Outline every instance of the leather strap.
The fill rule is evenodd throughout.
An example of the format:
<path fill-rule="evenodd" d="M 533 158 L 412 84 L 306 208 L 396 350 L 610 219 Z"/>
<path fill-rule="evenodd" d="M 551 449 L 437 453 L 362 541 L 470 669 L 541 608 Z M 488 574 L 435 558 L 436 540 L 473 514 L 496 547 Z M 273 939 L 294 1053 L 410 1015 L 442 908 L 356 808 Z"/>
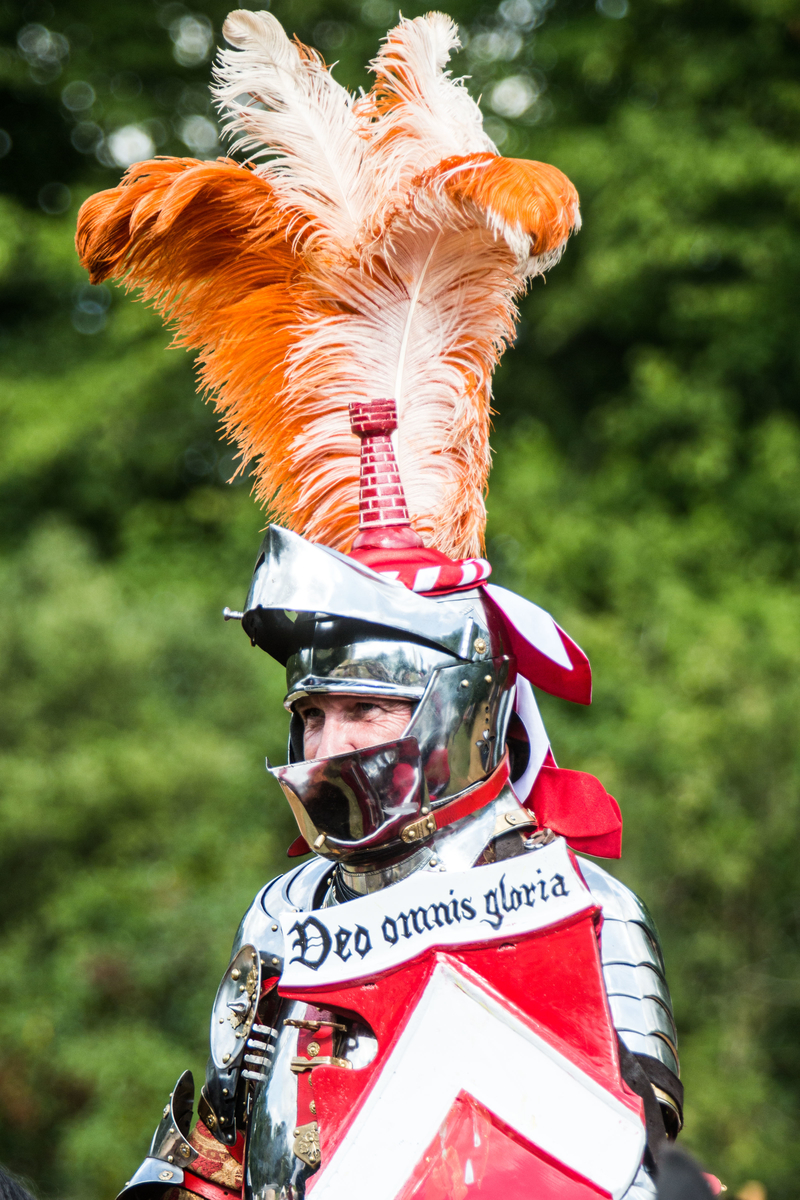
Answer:
<path fill-rule="evenodd" d="M 491 775 L 451 801 L 407 824 L 401 831 L 400 835 L 403 842 L 410 844 L 424 840 L 442 828 L 478 810 L 496 798 L 508 780 L 510 773 L 509 752 L 507 748 L 503 759 Z"/>
<path fill-rule="evenodd" d="M 510 773 L 510 763 L 509 752 L 507 748 L 501 762 L 491 775 L 450 802 L 434 810 L 432 814 L 435 818 L 437 830 L 475 812 L 496 798 L 509 779 Z"/>
<path fill-rule="evenodd" d="M 232 1189 L 209 1181 L 184 1169 L 184 1179 L 180 1187 L 184 1190 L 205 1200 L 241 1200 L 241 1191 Z"/>
<path fill-rule="evenodd" d="M 309 1005 L 305 1011 L 305 1018 L 311 1026 L 318 1021 L 322 1022 L 317 1030 L 302 1028 L 298 1032 L 297 1056 L 307 1058 L 312 1061 L 317 1058 L 329 1058 L 333 1056 L 333 1047 L 335 1031 L 332 1015 L 328 1012 Z M 297 1126 L 304 1125 L 317 1120 L 313 1091 L 313 1069 L 297 1073 Z"/>

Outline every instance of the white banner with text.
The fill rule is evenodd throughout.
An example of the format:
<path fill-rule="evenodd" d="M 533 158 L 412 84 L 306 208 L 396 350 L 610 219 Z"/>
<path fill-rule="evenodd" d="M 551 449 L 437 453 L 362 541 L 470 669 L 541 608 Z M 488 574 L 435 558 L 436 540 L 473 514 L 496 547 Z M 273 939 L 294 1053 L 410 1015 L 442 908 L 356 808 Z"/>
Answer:
<path fill-rule="evenodd" d="M 547 927 L 593 907 L 594 900 L 572 864 L 563 838 L 546 847 L 497 863 L 455 873 L 424 870 L 378 892 L 330 908 L 281 915 L 285 946 L 281 986 L 312 987 L 348 982 L 390 970 L 431 949 L 505 940 Z"/>

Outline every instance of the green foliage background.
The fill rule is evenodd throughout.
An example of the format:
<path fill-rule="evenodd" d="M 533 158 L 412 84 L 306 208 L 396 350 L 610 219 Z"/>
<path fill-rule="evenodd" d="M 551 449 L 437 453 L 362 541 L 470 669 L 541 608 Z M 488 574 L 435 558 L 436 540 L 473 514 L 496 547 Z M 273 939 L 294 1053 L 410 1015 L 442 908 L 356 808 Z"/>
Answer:
<path fill-rule="evenodd" d="M 624 806 L 627 851 L 616 871 L 649 902 L 661 927 L 681 1037 L 687 1100 L 685 1141 L 734 1191 L 749 1177 L 765 1181 L 771 1200 L 796 1196 L 800 1171 L 800 884 L 798 880 L 800 684 L 800 338 L 796 335 L 800 260 L 800 17 L 790 0 L 507 0 L 498 7 L 460 0 L 452 11 L 468 34 L 456 71 L 470 74 L 503 152 L 556 162 L 580 188 L 585 225 L 560 266 L 525 299 L 519 341 L 499 372 L 488 546 L 498 580 L 549 608 L 592 657 L 597 688 L 590 711 L 543 700 L 559 763 L 597 773 Z M 214 156 L 205 82 L 226 7 L 215 0 L 157 4 L 149 0 L 0 2 L 0 348 L 0 806 L 0 1158 L 61 1200 L 111 1198 L 141 1158 L 167 1092 L 183 1067 L 203 1074 L 208 1011 L 238 918 L 263 880 L 283 869 L 292 824 L 263 770 L 263 754 L 280 759 L 286 730 L 279 672 L 218 614 L 242 602 L 263 521 L 243 485 L 230 487 L 231 451 L 216 440 L 214 412 L 195 397 L 191 366 L 149 312 L 107 289 L 88 290 L 71 245 L 78 204 L 95 189 L 115 184 L 126 146 Z M 388 0 L 274 0 L 285 26 L 339 61 L 338 77 L 355 87 L 395 11 Z"/>

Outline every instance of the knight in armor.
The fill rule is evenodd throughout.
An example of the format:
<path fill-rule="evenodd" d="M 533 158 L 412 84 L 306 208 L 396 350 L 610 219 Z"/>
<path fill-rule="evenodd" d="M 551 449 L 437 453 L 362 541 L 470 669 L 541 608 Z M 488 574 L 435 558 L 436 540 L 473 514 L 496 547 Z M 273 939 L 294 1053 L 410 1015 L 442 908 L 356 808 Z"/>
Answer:
<path fill-rule="evenodd" d="M 286 765 L 269 766 L 293 811 L 300 834 L 287 853 L 303 861 L 262 888 L 242 920 L 211 1014 L 211 1055 L 194 1125 L 194 1085 L 187 1071 L 169 1098 L 148 1155 L 120 1196 L 260 1200 L 369 1200 L 624 1196 L 636 1200 L 655 1194 L 659 1155 L 683 1123 L 677 1040 L 658 936 L 643 903 L 592 860 L 621 855 L 620 809 L 596 778 L 556 766 L 533 689 L 588 705 L 592 677 L 586 656 L 543 609 L 491 582 L 483 550 L 491 374 L 514 329 L 515 302 L 530 280 L 554 264 L 579 221 L 577 194 L 555 167 L 500 157 L 463 82 L 445 70 L 458 32 L 441 13 L 399 22 L 371 65 L 376 81 L 367 95 L 348 94 L 314 51 L 290 40 L 271 14 L 239 11 L 226 20 L 213 91 L 243 161 L 160 159 L 132 166 L 118 187 L 89 199 L 81 211 L 77 246 L 93 282 L 121 278 L 173 319 L 183 343 L 198 349 L 202 373 L 272 515 L 242 612 L 230 612 L 253 643 L 286 667 L 289 741 Z"/>

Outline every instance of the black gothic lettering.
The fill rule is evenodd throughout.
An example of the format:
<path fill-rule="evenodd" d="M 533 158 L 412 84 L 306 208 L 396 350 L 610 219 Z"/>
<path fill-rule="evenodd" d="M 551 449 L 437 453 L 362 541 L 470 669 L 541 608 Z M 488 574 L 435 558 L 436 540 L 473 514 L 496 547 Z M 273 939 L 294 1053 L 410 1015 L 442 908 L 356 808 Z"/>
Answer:
<path fill-rule="evenodd" d="M 356 928 L 354 939 L 354 947 L 359 956 L 363 959 L 368 952 L 372 949 L 372 943 L 368 932 L 364 927 L 359 925 Z"/>
<path fill-rule="evenodd" d="M 441 902 L 429 906 L 429 910 L 432 914 L 432 920 L 440 927 L 452 924 L 449 905 Z"/>
<path fill-rule="evenodd" d="M 292 944 L 292 949 L 298 949 L 300 953 L 289 961 L 297 962 L 314 970 L 318 970 L 328 957 L 332 944 L 330 935 L 326 927 L 311 915 L 304 922 L 298 922 L 289 930 L 289 934 L 296 933 L 297 937 Z"/>
<path fill-rule="evenodd" d="M 350 950 L 345 951 L 347 944 L 351 936 L 351 931 L 340 927 L 335 936 L 336 946 L 336 953 L 343 961 L 347 961 L 352 955 Z"/>
<path fill-rule="evenodd" d="M 382 923 L 382 932 L 386 942 L 393 946 L 397 944 L 399 937 L 396 924 L 394 920 L 387 916 Z"/>
<path fill-rule="evenodd" d="M 484 897 L 487 916 L 482 919 L 482 923 L 489 923 L 494 930 L 498 930 L 502 924 L 504 918 L 500 910 L 495 889 L 491 889 Z"/>

